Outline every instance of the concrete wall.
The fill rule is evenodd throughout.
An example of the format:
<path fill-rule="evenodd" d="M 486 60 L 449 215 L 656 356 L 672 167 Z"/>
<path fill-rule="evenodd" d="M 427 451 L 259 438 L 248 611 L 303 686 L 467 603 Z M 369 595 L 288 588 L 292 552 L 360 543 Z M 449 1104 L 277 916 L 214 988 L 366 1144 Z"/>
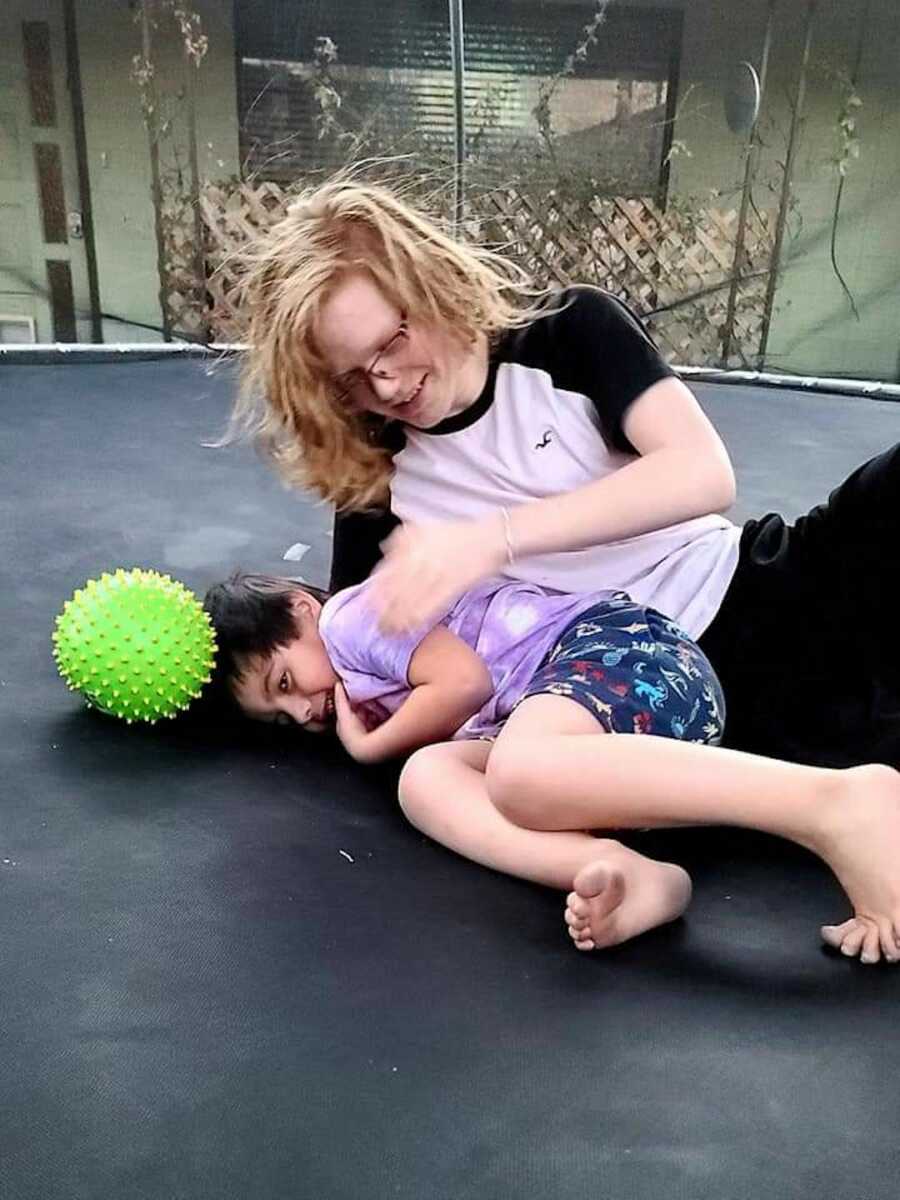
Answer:
<path fill-rule="evenodd" d="M 104 321 L 105 341 L 159 340 L 159 334 L 128 323 L 135 321 L 158 327 L 161 323 L 148 143 L 137 86 L 131 77 L 132 56 L 141 51 L 141 32 L 128 5 L 104 0 L 81 0 L 77 3 L 86 128 L 102 306 L 105 311 L 127 321 Z M 198 134 L 202 178 L 214 179 L 236 174 L 239 170 L 233 36 L 230 0 L 203 0 L 194 3 L 209 37 L 209 51 L 198 72 Z M 158 77 L 160 92 L 173 97 L 183 82 L 181 44 L 170 17 L 165 16 L 155 36 L 155 52 L 160 69 Z M 184 106 L 172 100 L 161 107 L 162 115 L 174 119 L 174 137 L 163 141 L 164 160 L 170 157 L 173 145 L 179 145 L 181 161 L 187 164 L 183 125 Z"/>

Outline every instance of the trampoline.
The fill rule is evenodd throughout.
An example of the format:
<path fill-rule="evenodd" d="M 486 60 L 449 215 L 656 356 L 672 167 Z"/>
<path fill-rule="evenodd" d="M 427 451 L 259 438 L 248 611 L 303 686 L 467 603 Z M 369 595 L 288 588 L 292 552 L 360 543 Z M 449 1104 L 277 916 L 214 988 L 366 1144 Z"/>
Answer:
<path fill-rule="evenodd" d="M 223 427 L 233 389 L 233 365 L 190 358 L 81 362 L 74 355 L 50 365 L 0 363 L 2 407 L 2 705 L 0 1177 L 3 1200 L 347 1200 L 655 1198 L 895 1200 L 900 1043 L 895 1035 L 900 969 L 862 967 L 819 948 L 817 926 L 846 913 L 840 889 L 817 859 L 774 839 L 735 831 L 683 830 L 628 839 L 691 870 L 696 896 L 687 918 L 614 951 L 580 956 L 568 944 L 559 895 L 481 869 L 429 842 L 406 824 L 393 797 L 393 773 L 356 767 L 337 747 L 277 729 L 245 727 L 198 735 L 175 723 L 132 729 L 87 711 L 59 680 L 49 651 L 53 617 L 77 585 L 111 567 L 141 565 L 168 571 L 199 592 L 237 565 L 328 581 L 331 518 L 328 510 L 282 488 L 249 448 L 203 448 Z M 701 383 L 695 387 L 733 453 L 741 496 L 737 518 L 775 507 L 795 516 L 868 455 L 900 438 L 900 407 L 883 401 Z M 310 547 L 298 566 L 282 557 L 297 542 Z"/>

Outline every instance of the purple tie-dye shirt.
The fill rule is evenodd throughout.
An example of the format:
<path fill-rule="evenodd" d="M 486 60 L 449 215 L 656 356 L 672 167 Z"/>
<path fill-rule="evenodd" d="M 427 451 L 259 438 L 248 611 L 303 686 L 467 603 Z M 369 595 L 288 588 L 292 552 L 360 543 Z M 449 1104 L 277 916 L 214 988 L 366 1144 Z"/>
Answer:
<path fill-rule="evenodd" d="M 384 719 L 398 708 L 411 691 L 407 674 L 413 653 L 432 627 L 441 623 L 475 651 L 488 666 L 495 690 L 486 704 L 455 733 L 458 738 L 493 736 L 515 705 L 561 632 L 579 615 L 603 600 L 623 595 L 619 592 L 607 591 L 577 595 L 557 593 L 528 582 L 497 579 L 482 584 L 461 596 L 446 616 L 413 633 L 389 636 L 380 632 L 368 596 L 370 581 L 342 591 L 326 602 L 320 618 L 319 631 L 334 668 L 344 684 L 352 704 L 363 707 Z"/>

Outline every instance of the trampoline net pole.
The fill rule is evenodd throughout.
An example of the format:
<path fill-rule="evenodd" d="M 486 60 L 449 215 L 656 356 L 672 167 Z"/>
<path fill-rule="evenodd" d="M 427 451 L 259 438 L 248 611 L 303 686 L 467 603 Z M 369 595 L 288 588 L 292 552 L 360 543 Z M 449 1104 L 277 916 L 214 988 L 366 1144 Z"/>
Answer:
<path fill-rule="evenodd" d="M 454 231 L 458 233 L 463 217 L 465 186 L 466 135 L 465 124 L 465 104 L 464 87 L 465 81 L 463 0 L 449 0 L 451 51 L 454 76 L 455 126 L 454 191 Z"/>
<path fill-rule="evenodd" d="M 732 347 L 738 287 L 743 269 L 747 213 L 759 155 L 759 140 L 758 135 L 759 113 L 748 136 L 746 149 L 745 174 L 736 237 L 734 254 L 721 353 L 721 367 L 727 367 Z M 759 98 L 760 110 L 764 100 L 775 9 L 778 0 L 769 0 L 759 71 Z"/>
<path fill-rule="evenodd" d="M 767 286 L 757 363 L 760 369 L 764 366 L 776 290 L 788 210 L 792 186 L 793 169 L 796 153 L 800 122 L 803 110 L 814 20 L 819 0 L 809 0 L 807 8 L 805 33 L 802 60 L 795 93 L 787 153 L 784 167 L 779 212 Z"/>

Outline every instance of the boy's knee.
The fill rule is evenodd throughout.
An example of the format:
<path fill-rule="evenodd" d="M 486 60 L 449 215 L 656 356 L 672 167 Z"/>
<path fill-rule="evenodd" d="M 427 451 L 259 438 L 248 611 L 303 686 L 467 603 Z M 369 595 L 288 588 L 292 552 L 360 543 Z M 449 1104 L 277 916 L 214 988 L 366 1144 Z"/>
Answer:
<path fill-rule="evenodd" d="M 486 771 L 486 784 L 489 797 L 495 808 L 512 823 L 528 828 L 540 828 L 540 816 L 530 789 L 527 785 L 527 756 L 523 754 L 521 744 L 500 739 L 492 748 Z"/>
<path fill-rule="evenodd" d="M 417 818 L 427 811 L 430 802 L 436 793 L 440 769 L 440 748 L 435 746 L 426 746 L 414 752 L 408 759 L 401 772 L 398 787 L 398 794 L 400 806 L 404 814 L 413 825 L 417 824 Z"/>

